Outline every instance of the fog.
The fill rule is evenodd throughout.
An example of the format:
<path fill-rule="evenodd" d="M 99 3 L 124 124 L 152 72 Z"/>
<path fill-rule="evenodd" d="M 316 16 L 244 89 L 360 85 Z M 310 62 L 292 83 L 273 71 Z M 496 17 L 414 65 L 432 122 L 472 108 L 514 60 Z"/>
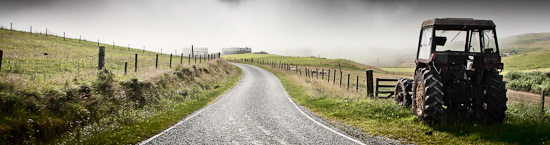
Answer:
<path fill-rule="evenodd" d="M 208 47 L 210 52 L 220 52 L 221 48 L 234 47 L 251 47 L 254 52 L 263 51 L 273 54 L 296 56 L 319 56 L 327 58 L 344 58 L 371 65 L 377 65 L 378 61 L 385 66 L 394 66 L 401 63 L 414 61 L 420 26 L 423 20 L 442 17 L 463 17 L 495 20 L 499 37 L 503 37 L 528 33 L 550 32 L 549 6 L 550 2 L 542 1 L 416 1 L 408 0 L 391 1 L 379 0 L 245 0 L 165 0 L 161 1 L 131 0 L 99 0 L 95 1 L 83 0 L 17 0 L 0 4 L 0 25 L 8 29 L 12 22 L 14 29 L 28 31 L 31 25 L 34 32 L 46 32 L 62 35 L 65 31 L 68 37 L 77 38 L 81 35 L 83 39 L 105 43 L 135 48 L 153 51 L 174 52 L 191 46 Z"/>

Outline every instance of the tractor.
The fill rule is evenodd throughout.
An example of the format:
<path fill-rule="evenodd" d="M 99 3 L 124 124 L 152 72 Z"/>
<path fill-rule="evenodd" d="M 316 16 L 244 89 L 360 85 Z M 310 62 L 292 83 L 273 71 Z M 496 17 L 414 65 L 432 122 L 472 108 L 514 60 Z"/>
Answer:
<path fill-rule="evenodd" d="M 483 20 L 468 18 L 437 18 L 424 21 L 421 27 L 415 63 L 416 67 L 413 80 L 406 78 L 398 79 L 395 89 L 395 99 L 398 104 L 412 108 L 414 114 L 425 123 L 439 123 L 445 120 L 453 121 L 474 119 L 488 123 L 501 123 L 505 117 L 506 105 L 507 101 L 505 83 L 500 73 L 503 69 L 494 22 L 490 20 Z"/>

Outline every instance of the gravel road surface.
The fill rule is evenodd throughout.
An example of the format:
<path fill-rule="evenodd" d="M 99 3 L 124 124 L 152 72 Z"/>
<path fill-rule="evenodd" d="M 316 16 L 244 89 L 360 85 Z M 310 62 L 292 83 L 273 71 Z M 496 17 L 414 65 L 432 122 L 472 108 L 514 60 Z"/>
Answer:
<path fill-rule="evenodd" d="M 389 142 L 367 141 L 361 141 L 349 136 L 345 133 L 314 115 L 307 110 L 295 104 L 288 96 L 277 77 L 268 71 L 252 65 L 232 63 L 244 71 L 241 81 L 236 86 L 221 97 L 213 104 L 195 112 L 168 129 L 140 143 L 141 144 L 363 144 L 363 142 L 370 144 L 386 144 Z"/>

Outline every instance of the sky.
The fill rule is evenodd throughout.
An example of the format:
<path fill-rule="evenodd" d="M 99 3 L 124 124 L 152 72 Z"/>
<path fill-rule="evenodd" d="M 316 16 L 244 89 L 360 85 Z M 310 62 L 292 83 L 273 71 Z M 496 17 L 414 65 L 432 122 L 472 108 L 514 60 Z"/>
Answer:
<path fill-rule="evenodd" d="M 81 34 L 83 39 L 105 43 L 134 48 L 160 52 L 161 48 L 166 53 L 191 47 L 208 47 L 210 52 L 220 52 L 221 48 L 236 47 L 251 47 L 254 52 L 263 51 L 274 54 L 293 56 L 318 56 L 328 58 L 340 58 L 352 60 L 370 65 L 390 65 L 414 61 L 421 23 L 426 19 L 453 17 L 484 19 L 492 19 L 496 24 L 499 38 L 528 33 L 541 33 L 550 32 L 549 1 L 521 1 L 485 0 L 481 1 L 425 0 L 421 1 L 407 0 L 228 0 L 165 0 L 159 1 L 145 0 L 13 0 L 0 3 L 0 25 L 7 28 L 13 23 L 14 29 L 28 31 L 31 25 L 34 32 L 46 32 L 61 35 L 66 32 L 67 37 L 78 38 Z"/>

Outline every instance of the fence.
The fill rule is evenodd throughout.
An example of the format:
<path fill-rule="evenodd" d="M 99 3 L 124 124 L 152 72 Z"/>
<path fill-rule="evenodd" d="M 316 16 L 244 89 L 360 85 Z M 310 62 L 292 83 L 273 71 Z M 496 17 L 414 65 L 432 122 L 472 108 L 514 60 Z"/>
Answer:
<path fill-rule="evenodd" d="M 33 81 L 44 81 L 62 83 L 68 80 L 78 80 L 90 78 L 96 76 L 95 72 L 99 69 L 106 69 L 113 73 L 137 75 L 146 75 L 154 70 L 153 65 L 157 65 L 157 68 L 162 68 L 167 69 L 175 65 L 174 59 L 170 60 L 170 56 L 166 55 L 159 55 L 155 63 L 155 57 L 158 53 L 148 51 L 144 54 L 142 50 L 134 49 L 130 49 L 129 45 L 124 47 L 107 44 L 108 47 L 104 47 L 104 55 L 99 54 L 98 48 L 104 45 L 98 46 L 96 42 L 82 41 L 82 34 L 76 39 L 67 39 L 65 32 L 63 38 L 50 36 L 55 36 L 49 28 L 45 34 L 36 34 L 28 35 L 32 32 L 11 32 L 6 33 L 15 37 L 8 37 L 8 42 L 11 39 L 48 40 L 49 43 L 33 45 L 34 48 L 26 47 L 27 44 L 21 45 L 23 42 L 12 41 L 6 49 L 0 50 L 0 71 L 3 75 Z M 220 53 L 208 54 L 196 61 L 205 62 L 216 59 L 220 57 Z M 183 55 L 180 55 L 180 65 L 183 65 Z M 132 73 L 128 73 L 128 69 L 135 69 Z M 11 30 L 1 29 L 6 32 L 14 30 L 12 26 Z M 188 65 L 191 65 L 192 60 L 190 57 Z"/>
<path fill-rule="evenodd" d="M 99 38 L 97 44 L 86 41 L 83 42 L 82 35 L 79 35 L 77 39 L 68 38 L 64 31 L 62 36 L 52 37 L 48 36 L 58 36 L 46 27 L 44 34 L 32 30 L 32 26 L 30 26 L 27 33 L 23 31 L 21 34 L 14 34 L 14 36 L 27 38 L 24 34 L 30 34 L 28 39 L 45 38 L 57 46 L 38 45 L 40 49 L 31 49 L 23 48 L 0 50 L 0 72 L 9 73 L 12 75 L 19 75 L 23 78 L 30 79 L 37 79 L 43 76 L 44 80 L 57 77 L 62 77 L 66 78 L 69 75 L 80 75 L 84 72 L 105 68 L 112 72 L 115 71 L 126 74 L 128 69 L 134 69 L 137 73 L 139 68 L 148 68 L 153 65 L 151 64 L 152 56 L 159 55 L 152 52 L 145 53 L 145 45 L 143 50 L 134 49 L 130 49 L 130 44 L 126 47 L 116 46 L 114 41 L 110 48 L 104 47 L 103 59 L 98 59 L 98 47 L 102 47 Z M 170 57 L 165 57 L 161 54 L 155 61 L 156 69 L 162 66 L 173 67 L 172 53 Z M 219 52 L 215 54 L 207 54 L 203 57 L 200 57 L 198 61 L 203 62 L 221 57 Z M 8 30 L 2 26 L 3 31 L 14 31 L 13 23 L 10 23 L 10 29 Z M 183 53 L 180 57 L 180 65 L 183 65 Z M 134 63 L 133 68 L 127 65 L 127 62 Z M 189 66 L 192 60 L 189 58 Z M 84 49 L 73 49 L 76 47 Z M 18 47 L 14 43 L 14 47 Z M 139 50 L 143 53 L 138 53 Z"/>
<path fill-rule="evenodd" d="M 380 97 L 379 94 L 390 94 L 387 96 L 383 98 L 390 98 L 394 95 L 395 91 L 391 89 L 394 89 L 396 85 L 391 85 L 381 84 L 381 82 L 394 82 L 393 84 L 397 84 L 395 82 L 397 82 L 397 79 L 386 79 L 376 78 L 376 91 L 375 95 L 376 97 Z M 390 88 L 390 91 L 386 90 L 381 90 L 385 88 Z"/>
<path fill-rule="evenodd" d="M 338 77 L 336 69 L 315 68 L 301 67 L 296 64 L 287 62 L 277 61 L 272 61 L 260 59 L 248 58 L 243 58 L 239 59 L 233 58 L 226 58 L 230 61 L 243 62 L 254 63 L 267 66 L 278 69 L 301 76 L 311 79 L 316 79 L 326 81 L 329 85 L 332 79 L 332 85 L 336 86 L 336 85 L 347 90 L 352 91 L 359 92 L 360 89 L 365 89 L 368 96 L 374 97 L 373 82 L 373 70 L 366 70 L 365 73 L 364 83 L 360 83 L 361 78 L 358 74 L 353 77 L 351 72 L 344 76 L 344 73 L 341 69 L 339 72 L 339 79 Z M 355 77 L 355 82 L 351 79 Z M 345 82 L 345 86 L 341 85 Z M 338 84 L 335 83 L 339 80 Z"/>

